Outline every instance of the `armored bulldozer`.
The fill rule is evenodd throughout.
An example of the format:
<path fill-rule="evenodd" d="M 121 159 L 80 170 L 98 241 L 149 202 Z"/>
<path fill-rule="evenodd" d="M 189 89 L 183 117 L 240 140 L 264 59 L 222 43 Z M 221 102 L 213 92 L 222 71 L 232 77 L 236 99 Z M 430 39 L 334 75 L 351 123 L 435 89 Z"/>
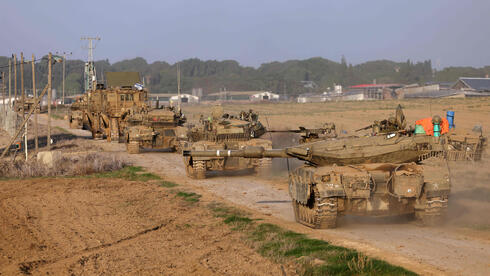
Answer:
<path fill-rule="evenodd" d="M 193 159 L 235 157 L 258 158 L 297 158 L 307 163 L 289 173 L 289 193 L 292 199 L 295 217 L 298 222 L 313 228 L 335 228 L 338 216 L 348 214 L 366 216 L 386 216 L 412 214 L 424 224 L 434 224 L 442 221 L 447 208 L 450 189 L 449 172 L 444 160 L 430 157 L 444 150 L 443 138 L 430 136 L 409 136 L 398 133 L 365 137 L 355 137 L 336 140 L 325 140 L 282 149 L 267 150 L 262 147 L 247 147 L 240 150 L 192 150 L 183 152 L 184 157 Z"/>
<path fill-rule="evenodd" d="M 181 150 L 181 141 L 185 140 L 186 136 L 186 130 L 183 126 L 186 121 L 185 115 L 171 107 L 164 107 L 130 114 L 126 119 L 127 126 L 124 131 L 125 141 L 127 144 L 127 149 L 128 153 L 136 154 L 139 153 L 141 148 L 162 149 L 168 149 L 180 152 Z"/>
<path fill-rule="evenodd" d="M 245 117 L 243 112 L 236 116 L 224 114 L 221 107 L 215 107 L 210 118 L 204 119 L 202 115 L 198 125 L 190 129 L 187 135 L 189 141 L 184 144 L 184 150 L 197 151 L 215 151 L 239 150 L 244 148 L 257 146 L 267 149 L 272 149 L 272 142 L 268 140 L 258 138 L 265 132 L 265 128 L 258 120 L 258 115 L 254 113 Z M 206 171 L 240 170 L 249 169 L 254 169 L 257 173 L 262 174 L 268 171 L 271 165 L 271 158 L 244 158 L 225 156 L 186 156 L 184 159 L 187 175 L 192 178 L 201 179 L 206 178 Z"/>
<path fill-rule="evenodd" d="M 106 72 L 107 85 L 97 84 L 93 90 L 86 93 L 87 99 L 87 104 L 83 115 L 89 130 L 91 130 L 93 138 L 102 138 L 106 137 L 108 141 L 118 141 L 122 142 L 123 132 L 126 126 L 126 118 L 131 112 L 136 113 L 140 112 L 149 108 L 146 102 L 148 97 L 147 92 L 139 83 L 140 80 L 138 72 Z"/>
<path fill-rule="evenodd" d="M 295 129 L 291 130 L 269 130 L 266 132 L 277 133 L 297 133 L 300 135 L 299 144 L 309 143 L 321 140 L 332 138 L 337 138 L 336 128 L 334 123 L 327 122 L 320 128 L 313 129 L 307 128 L 301 126 L 296 131 Z"/>

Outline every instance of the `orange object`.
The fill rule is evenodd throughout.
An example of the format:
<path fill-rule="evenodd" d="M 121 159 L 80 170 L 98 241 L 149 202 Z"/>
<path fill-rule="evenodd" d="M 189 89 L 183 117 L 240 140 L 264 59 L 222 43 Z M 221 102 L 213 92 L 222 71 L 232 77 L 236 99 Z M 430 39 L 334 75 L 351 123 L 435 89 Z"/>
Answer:
<path fill-rule="evenodd" d="M 434 135 L 433 130 L 432 118 L 430 117 L 422 119 L 416 121 L 415 124 L 418 125 L 422 125 L 426 134 L 432 136 Z M 449 132 L 449 123 L 447 119 L 446 118 L 442 118 L 441 129 L 441 135 Z"/>

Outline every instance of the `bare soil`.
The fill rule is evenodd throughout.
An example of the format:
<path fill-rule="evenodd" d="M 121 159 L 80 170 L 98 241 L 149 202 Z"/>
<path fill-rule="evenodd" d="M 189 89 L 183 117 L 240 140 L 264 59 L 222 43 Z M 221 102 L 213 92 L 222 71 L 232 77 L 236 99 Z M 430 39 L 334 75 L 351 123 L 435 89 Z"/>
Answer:
<path fill-rule="evenodd" d="M 272 263 L 245 245 L 237 233 L 222 225 L 221 220 L 213 216 L 203 203 L 189 203 L 178 198 L 172 193 L 153 182 L 131 182 L 118 179 L 68 178 L 51 179 L 33 179 L 17 181 L 3 181 L 0 186 L 0 274 L 8 275 L 21 274 L 53 274 L 60 275 L 103 274 L 190 275 L 281 275 L 283 270 L 279 264 Z"/>

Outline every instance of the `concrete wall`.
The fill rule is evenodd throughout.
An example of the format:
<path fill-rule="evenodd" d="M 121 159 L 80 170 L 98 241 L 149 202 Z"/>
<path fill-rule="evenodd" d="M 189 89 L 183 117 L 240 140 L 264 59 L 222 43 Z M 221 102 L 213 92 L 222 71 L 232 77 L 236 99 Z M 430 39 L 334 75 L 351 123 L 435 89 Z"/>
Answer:
<path fill-rule="evenodd" d="M 20 127 L 20 125 L 22 122 L 22 118 L 15 112 L 8 107 L 8 106 L 4 109 L 4 105 L 0 105 L 0 128 L 6 131 L 10 136 L 14 135 L 16 130 Z"/>

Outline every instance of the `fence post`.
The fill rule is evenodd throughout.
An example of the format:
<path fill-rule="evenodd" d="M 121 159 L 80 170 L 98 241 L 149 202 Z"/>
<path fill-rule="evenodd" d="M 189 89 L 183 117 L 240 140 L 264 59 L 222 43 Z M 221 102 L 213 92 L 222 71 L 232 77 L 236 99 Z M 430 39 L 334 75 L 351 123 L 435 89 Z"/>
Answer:
<path fill-rule="evenodd" d="M 17 96 L 17 58 L 15 53 L 13 57 L 14 59 L 14 101 L 16 104 Z"/>

